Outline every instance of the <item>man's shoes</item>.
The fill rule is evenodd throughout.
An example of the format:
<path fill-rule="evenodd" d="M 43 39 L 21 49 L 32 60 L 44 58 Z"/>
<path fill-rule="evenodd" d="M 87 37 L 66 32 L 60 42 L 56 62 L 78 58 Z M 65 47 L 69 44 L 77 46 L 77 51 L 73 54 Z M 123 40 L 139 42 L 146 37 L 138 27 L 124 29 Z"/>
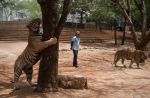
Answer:
<path fill-rule="evenodd" d="M 78 67 L 80 67 L 76 65 L 72 65 L 77 68 Z"/>

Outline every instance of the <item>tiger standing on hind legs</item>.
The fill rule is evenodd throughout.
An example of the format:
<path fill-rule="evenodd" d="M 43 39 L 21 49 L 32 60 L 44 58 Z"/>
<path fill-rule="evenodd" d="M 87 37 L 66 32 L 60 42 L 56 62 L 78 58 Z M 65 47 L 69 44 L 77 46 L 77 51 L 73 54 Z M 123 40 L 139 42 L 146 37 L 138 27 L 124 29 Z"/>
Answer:
<path fill-rule="evenodd" d="M 42 41 L 42 36 L 39 35 L 40 27 L 41 23 L 41 19 L 37 18 L 32 20 L 27 25 L 28 31 L 29 29 L 28 43 L 25 49 L 21 54 L 22 55 L 19 55 L 15 62 L 14 67 L 14 90 L 16 90 L 20 88 L 19 83 L 19 78 L 22 73 L 23 70 L 25 74 L 26 74 L 28 83 L 32 86 L 32 84 L 33 86 L 32 81 L 33 65 L 37 63 L 40 59 L 40 55 L 42 50 L 43 50 L 49 46 L 53 45 L 57 43 L 57 39 L 55 38 L 50 38 L 50 39 L 46 41 Z"/>

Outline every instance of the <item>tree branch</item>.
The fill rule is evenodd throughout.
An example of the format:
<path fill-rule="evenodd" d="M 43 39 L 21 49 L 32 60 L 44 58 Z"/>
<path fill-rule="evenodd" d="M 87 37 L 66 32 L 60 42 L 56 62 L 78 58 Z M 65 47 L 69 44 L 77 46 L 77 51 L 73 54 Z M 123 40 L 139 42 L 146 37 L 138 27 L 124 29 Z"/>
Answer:
<path fill-rule="evenodd" d="M 64 0 L 64 2 L 62 14 L 60 19 L 55 30 L 54 35 L 58 40 L 60 35 L 62 28 L 63 30 L 63 26 L 66 20 L 68 14 L 70 10 L 70 4 L 71 0 Z"/>
<path fill-rule="evenodd" d="M 129 24 L 131 27 L 132 37 L 133 35 L 135 45 L 137 45 L 139 41 L 138 42 L 137 34 L 135 32 L 134 26 L 131 18 L 128 14 L 127 11 L 119 1 L 117 2 L 120 7 L 123 11 L 123 13 L 129 23 Z"/>
<path fill-rule="evenodd" d="M 145 48 L 145 47 L 148 43 L 150 40 L 150 30 L 146 32 L 149 33 L 144 37 L 139 45 L 141 48 Z"/>
<path fill-rule="evenodd" d="M 144 0 L 141 0 L 140 4 L 139 2 L 138 4 L 137 0 L 134 0 L 134 1 L 136 5 L 139 10 L 142 17 L 142 31 L 141 29 L 142 35 L 142 37 L 143 39 L 147 30 L 147 20 L 146 11 L 145 4 Z"/>
<path fill-rule="evenodd" d="M 128 9 L 127 7 L 127 12 L 131 20 L 131 5 L 130 7 L 131 3 L 130 5 L 130 0 L 127 0 L 127 5 Z"/>
<path fill-rule="evenodd" d="M 138 0 L 134 0 L 135 4 L 139 10 L 141 9 L 140 4 L 136 1 Z"/>
<path fill-rule="evenodd" d="M 123 4 L 125 9 L 127 10 L 128 9 L 127 5 L 124 0 L 122 0 L 122 4 Z M 127 0 L 127 1 L 128 1 L 129 0 Z"/>

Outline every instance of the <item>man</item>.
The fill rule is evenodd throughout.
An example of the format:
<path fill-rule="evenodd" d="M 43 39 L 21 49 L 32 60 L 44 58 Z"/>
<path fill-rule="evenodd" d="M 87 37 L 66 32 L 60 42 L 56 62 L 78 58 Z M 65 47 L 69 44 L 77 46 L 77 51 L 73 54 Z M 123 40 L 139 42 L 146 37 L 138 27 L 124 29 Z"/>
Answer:
<path fill-rule="evenodd" d="M 78 53 L 80 42 L 80 36 L 79 38 L 80 34 L 80 31 L 76 31 L 75 36 L 74 35 L 71 41 L 71 48 L 70 48 L 73 52 L 74 57 L 73 58 L 73 65 L 74 67 L 78 67 L 77 56 L 78 58 Z"/>

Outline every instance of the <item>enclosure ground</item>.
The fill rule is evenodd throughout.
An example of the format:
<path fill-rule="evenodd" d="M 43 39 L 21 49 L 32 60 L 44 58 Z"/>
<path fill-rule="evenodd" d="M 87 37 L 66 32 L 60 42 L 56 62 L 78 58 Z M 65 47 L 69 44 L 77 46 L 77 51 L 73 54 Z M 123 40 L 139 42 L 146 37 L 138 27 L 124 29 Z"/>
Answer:
<path fill-rule="evenodd" d="M 137 69 L 135 65 L 131 68 L 123 68 L 121 64 L 122 63 L 118 63 L 119 67 L 114 67 L 114 65 L 112 65 L 114 54 L 118 47 L 119 46 L 115 46 L 113 41 L 109 41 L 100 43 L 82 43 L 80 48 L 78 61 L 79 63 L 79 67 L 77 68 L 73 67 L 72 64 L 72 57 L 73 55 L 71 50 L 70 49 L 70 44 L 68 43 L 60 43 L 59 56 L 59 74 L 64 75 L 77 75 L 87 77 L 89 89 L 78 90 L 74 89 L 63 89 L 59 88 L 59 92 L 52 93 L 52 92 L 48 93 L 44 93 L 42 94 L 33 92 L 34 88 L 30 87 L 26 81 L 25 74 L 22 74 L 21 78 L 20 79 L 21 89 L 17 91 L 13 91 L 13 83 L 12 85 L 10 81 L 13 79 L 13 66 L 14 62 L 17 57 L 23 50 L 27 44 L 27 42 L 21 41 L 16 41 L 11 42 L 7 41 L 1 41 L 0 44 L 0 98 L 150 98 L 150 66 L 149 62 L 146 62 L 145 67 L 144 65 L 141 69 Z M 37 79 L 39 63 L 37 63 L 34 67 L 33 81 L 36 82 Z M 127 66 L 129 65 L 129 61 L 124 62 Z M 131 46 L 133 45 L 127 44 L 123 47 L 129 46 L 133 47 Z"/>

